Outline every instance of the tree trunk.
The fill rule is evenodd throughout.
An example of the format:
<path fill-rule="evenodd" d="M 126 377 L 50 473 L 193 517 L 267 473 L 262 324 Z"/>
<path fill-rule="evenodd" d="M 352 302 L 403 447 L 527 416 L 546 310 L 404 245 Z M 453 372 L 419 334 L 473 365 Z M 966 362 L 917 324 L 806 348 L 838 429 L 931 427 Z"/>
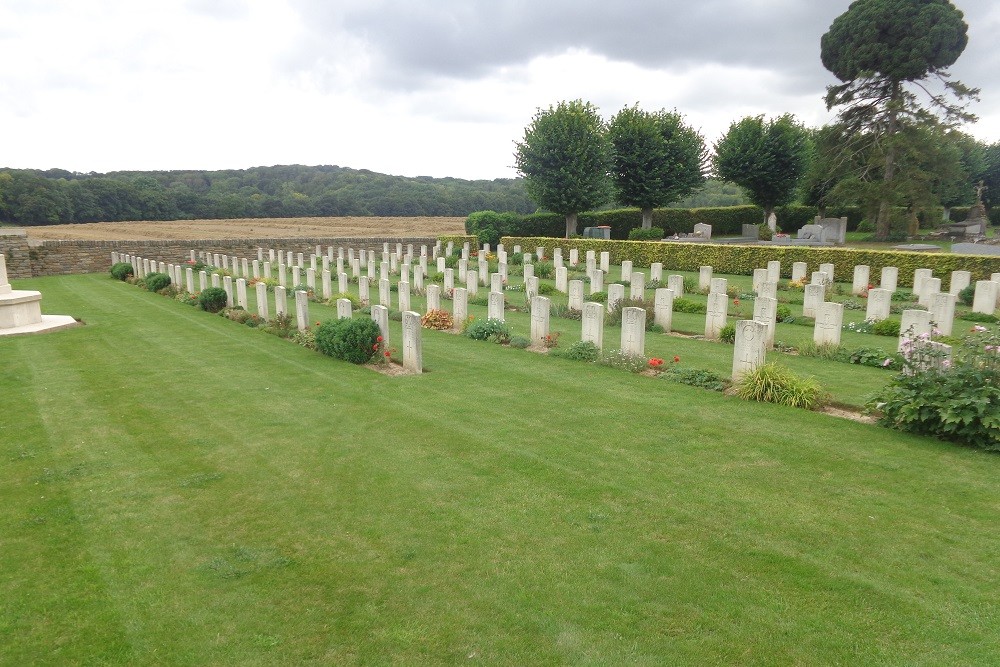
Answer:
<path fill-rule="evenodd" d="M 577 234 L 578 213 L 572 213 L 566 215 L 566 238 L 569 239 L 573 235 Z"/>
<path fill-rule="evenodd" d="M 642 229 L 651 229 L 652 227 L 653 207 L 645 207 L 641 209 L 642 219 Z"/>
<path fill-rule="evenodd" d="M 893 86 L 892 98 L 890 104 L 886 136 L 887 149 L 885 159 L 885 166 L 882 189 L 880 196 L 875 238 L 876 241 L 887 241 L 891 232 L 892 212 L 892 204 L 890 198 L 895 169 L 896 146 L 894 138 L 898 128 L 898 105 L 901 95 L 901 88 L 898 83 Z"/>

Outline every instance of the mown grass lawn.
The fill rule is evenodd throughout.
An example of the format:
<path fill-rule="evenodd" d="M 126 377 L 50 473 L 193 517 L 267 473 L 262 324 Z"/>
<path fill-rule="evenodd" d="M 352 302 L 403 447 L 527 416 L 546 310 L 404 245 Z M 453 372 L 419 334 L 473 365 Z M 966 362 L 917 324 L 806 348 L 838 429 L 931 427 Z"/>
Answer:
<path fill-rule="evenodd" d="M 595 664 L 994 664 L 1000 652 L 1000 457 L 801 410 L 751 403 L 683 385 L 431 332 L 424 333 L 425 375 L 392 378 L 349 365 L 100 275 L 18 281 L 18 286 L 42 289 L 44 311 L 82 317 L 88 326 L 43 336 L 0 339 L 0 656 L 2 664 Z M 684 344 L 683 356 L 726 372 L 726 346 L 651 335 L 666 353 Z M 799 359 L 835 370 L 860 395 L 888 377 L 877 369 Z M 332 309 L 313 305 L 312 318 L 332 317 Z"/>

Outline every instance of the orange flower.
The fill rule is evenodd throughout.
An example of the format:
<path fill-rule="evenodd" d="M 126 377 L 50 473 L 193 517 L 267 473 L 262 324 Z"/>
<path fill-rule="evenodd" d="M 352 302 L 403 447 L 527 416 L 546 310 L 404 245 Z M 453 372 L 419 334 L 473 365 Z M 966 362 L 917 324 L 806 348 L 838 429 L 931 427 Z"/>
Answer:
<path fill-rule="evenodd" d="M 680 357 L 675 355 L 673 359 L 674 363 L 679 363 L 680 361 Z"/>

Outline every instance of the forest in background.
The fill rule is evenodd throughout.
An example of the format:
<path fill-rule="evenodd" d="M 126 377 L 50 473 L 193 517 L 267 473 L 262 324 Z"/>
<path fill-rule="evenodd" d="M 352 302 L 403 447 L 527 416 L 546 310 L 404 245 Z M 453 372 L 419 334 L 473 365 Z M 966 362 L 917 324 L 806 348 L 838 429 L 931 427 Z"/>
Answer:
<path fill-rule="evenodd" d="M 346 216 L 465 216 L 480 210 L 509 211 L 528 215 L 538 209 L 527 195 L 522 179 L 467 180 L 455 178 L 405 177 L 330 165 L 314 166 L 290 165 L 249 168 L 244 170 L 123 171 L 104 173 L 76 173 L 61 169 L 31 170 L 0 168 L 0 222 L 27 226 L 105 221 L 266 218 Z M 698 193 L 674 205 L 680 207 L 740 205 L 746 200 L 735 185 L 709 180 Z"/>

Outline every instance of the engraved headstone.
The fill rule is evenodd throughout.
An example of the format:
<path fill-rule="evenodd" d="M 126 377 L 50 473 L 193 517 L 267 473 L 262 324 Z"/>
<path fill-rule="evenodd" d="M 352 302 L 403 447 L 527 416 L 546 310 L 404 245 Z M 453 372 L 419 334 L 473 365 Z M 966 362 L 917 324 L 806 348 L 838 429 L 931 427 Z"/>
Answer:
<path fill-rule="evenodd" d="M 767 343 L 767 324 L 753 320 L 739 320 L 735 326 L 735 334 L 732 377 L 733 381 L 738 381 L 743 375 L 756 369 L 765 362 Z"/>

